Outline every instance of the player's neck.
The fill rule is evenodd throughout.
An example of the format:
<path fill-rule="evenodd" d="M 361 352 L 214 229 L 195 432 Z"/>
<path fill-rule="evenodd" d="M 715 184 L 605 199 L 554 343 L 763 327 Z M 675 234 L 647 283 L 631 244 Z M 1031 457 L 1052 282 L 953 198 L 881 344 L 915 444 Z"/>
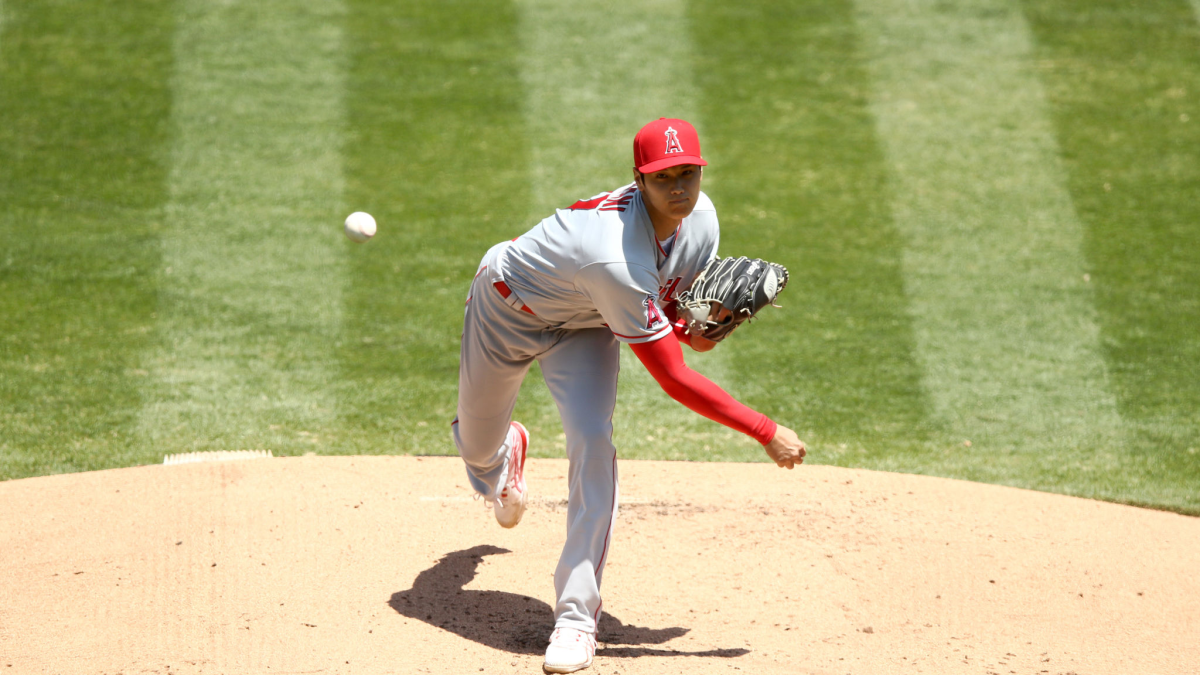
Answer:
<path fill-rule="evenodd" d="M 668 239 L 676 231 L 682 220 L 674 219 L 667 215 L 656 211 L 649 203 L 645 203 L 645 207 L 655 232 L 656 237 L 661 241 Z"/>

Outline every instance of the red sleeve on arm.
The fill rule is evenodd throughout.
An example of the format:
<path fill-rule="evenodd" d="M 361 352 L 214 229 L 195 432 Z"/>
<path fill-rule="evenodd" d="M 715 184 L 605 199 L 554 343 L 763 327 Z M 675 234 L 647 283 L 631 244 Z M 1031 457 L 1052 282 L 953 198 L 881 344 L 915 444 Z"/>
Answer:
<path fill-rule="evenodd" d="M 692 336 L 681 322 L 673 322 L 672 325 L 673 332 L 678 342 L 692 346 Z"/>
<path fill-rule="evenodd" d="M 777 426 L 771 419 L 739 402 L 717 385 L 686 365 L 678 340 L 659 339 L 651 342 L 630 345 L 632 350 L 667 394 L 698 414 L 755 438 L 759 443 L 765 445 L 773 439 Z"/>

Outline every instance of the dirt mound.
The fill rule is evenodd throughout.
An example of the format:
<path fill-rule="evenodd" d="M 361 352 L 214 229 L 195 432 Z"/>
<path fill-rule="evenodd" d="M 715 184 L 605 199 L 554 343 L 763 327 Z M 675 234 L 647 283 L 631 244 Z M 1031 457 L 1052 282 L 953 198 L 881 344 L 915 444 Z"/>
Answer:
<path fill-rule="evenodd" d="M 1200 519 L 1055 495 L 931 478 L 809 466 L 788 473 L 771 466 L 626 461 L 621 464 L 622 506 L 604 581 L 605 611 L 597 660 L 589 673 L 1114 673 L 1195 673 L 1200 659 Z M 457 458 L 307 457 L 137 468 L 0 482 L 0 673 L 535 673 L 551 627 L 552 571 L 565 535 L 565 460 L 529 460 L 531 506 L 519 528 L 502 531 L 482 502 L 473 500 Z"/>

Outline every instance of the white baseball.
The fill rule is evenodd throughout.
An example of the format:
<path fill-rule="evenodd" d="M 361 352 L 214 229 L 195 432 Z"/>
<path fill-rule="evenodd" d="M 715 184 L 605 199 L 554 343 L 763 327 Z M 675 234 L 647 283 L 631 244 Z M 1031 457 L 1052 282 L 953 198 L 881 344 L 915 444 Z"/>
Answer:
<path fill-rule="evenodd" d="M 365 212 L 354 212 L 347 217 L 345 221 L 344 228 L 345 235 L 354 242 L 361 243 L 366 241 L 376 234 L 377 226 L 375 219 L 369 214 Z"/>

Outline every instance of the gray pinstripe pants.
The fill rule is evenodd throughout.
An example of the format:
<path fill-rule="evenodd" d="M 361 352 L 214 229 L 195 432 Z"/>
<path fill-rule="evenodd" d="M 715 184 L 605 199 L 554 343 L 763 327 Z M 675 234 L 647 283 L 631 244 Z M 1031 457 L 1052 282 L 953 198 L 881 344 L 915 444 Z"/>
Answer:
<path fill-rule="evenodd" d="M 461 352 L 457 422 L 452 425 L 454 439 L 474 490 L 491 498 L 503 488 L 508 458 L 507 436 L 519 388 L 532 362 L 538 360 L 547 385 L 559 409 L 566 438 L 566 450 L 569 461 L 569 492 L 566 541 L 555 572 L 556 626 L 595 632 L 601 609 L 600 585 L 617 510 L 618 486 L 615 448 L 612 441 L 612 415 L 615 407 L 620 346 L 607 328 L 567 330 L 553 328 L 537 317 L 508 305 L 485 273 L 475 277 L 465 313 Z M 480 265 L 487 265 L 501 247 L 493 248 Z"/>

